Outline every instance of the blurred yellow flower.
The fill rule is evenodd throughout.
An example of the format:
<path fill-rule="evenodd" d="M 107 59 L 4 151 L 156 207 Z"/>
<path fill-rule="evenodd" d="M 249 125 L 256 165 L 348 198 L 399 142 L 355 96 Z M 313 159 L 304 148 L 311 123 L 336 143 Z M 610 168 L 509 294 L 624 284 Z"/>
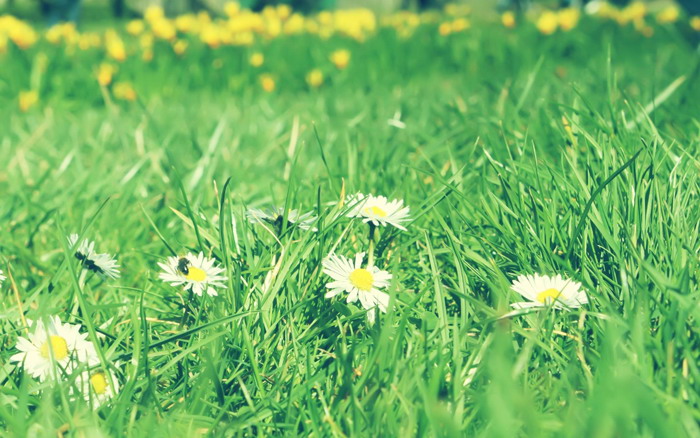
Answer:
<path fill-rule="evenodd" d="M 28 91 L 21 91 L 19 94 L 19 107 L 22 112 L 26 112 L 27 111 L 38 102 L 39 98 L 37 91 L 33 90 Z"/>
<path fill-rule="evenodd" d="M 116 68 L 114 65 L 107 63 L 102 63 L 99 67 L 97 74 L 97 78 L 98 82 L 101 86 L 108 86 L 112 82 L 113 76 L 116 72 Z"/>
<path fill-rule="evenodd" d="M 305 78 L 308 85 L 313 88 L 319 88 L 323 83 L 324 79 L 324 75 L 320 69 L 314 69 L 308 72 Z"/>
<path fill-rule="evenodd" d="M 438 30 L 439 34 L 442 36 L 446 36 L 452 33 L 452 23 L 448 22 L 444 22 L 439 25 Z"/>
<path fill-rule="evenodd" d="M 693 30 L 700 32 L 700 16 L 695 16 L 690 19 L 690 25 Z"/>
<path fill-rule="evenodd" d="M 469 28 L 470 26 L 470 22 L 465 18 L 456 18 L 452 23 L 452 31 L 455 32 L 461 32 Z"/>
<path fill-rule="evenodd" d="M 165 40 L 171 41 L 175 39 L 177 34 L 176 28 L 172 21 L 165 18 L 159 18 L 161 19 L 156 19 L 150 22 L 153 34 L 158 38 Z"/>
<path fill-rule="evenodd" d="M 183 40 L 178 40 L 173 43 L 173 51 L 178 55 L 183 55 L 187 49 L 188 45 L 187 41 Z"/>
<path fill-rule="evenodd" d="M 544 11 L 537 20 L 536 24 L 537 28 L 542 34 L 549 35 L 553 34 L 557 29 L 559 23 L 559 19 L 558 14 L 552 11 Z"/>
<path fill-rule="evenodd" d="M 137 97 L 136 93 L 131 83 L 127 82 L 118 82 L 114 84 L 113 91 L 115 98 L 128 101 L 135 101 Z"/>
<path fill-rule="evenodd" d="M 264 62 L 264 56 L 263 54 L 259 52 L 255 52 L 250 56 L 249 61 L 250 65 L 257 68 L 258 67 L 262 66 Z"/>
<path fill-rule="evenodd" d="M 163 8 L 159 6 L 153 5 L 147 8 L 144 13 L 144 17 L 146 21 L 151 22 L 164 18 L 165 14 Z"/>
<path fill-rule="evenodd" d="M 675 5 L 669 5 L 662 10 L 657 14 L 656 19 L 658 23 L 663 24 L 673 23 L 677 21 L 680 16 L 680 12 L 679 8 Z"/>
<path fill-rule="evenodd" d="M 140 34 L 144 31 L 145 27 L 145 25 L 143 21 L 139 19 L 135 19 L 130 21 L 129 21 L 126 26 L 126 31 L 130 34 L 134 36 L 136 36 Z"/>
<path fill-rule="evenodd" d="M 569 31 L 576 27 L 579 21 L 580 17 L 580 10 L 576 8 L 564 8 L 558 12 L 558 23 L 560 28 L 564 31 Z"/>
<path fill-rule="evenodd" d="M 124 43 L 118 35 L 114 30 L 111 29 L 106 31 L 105 36 L 105 46 L 108 56 L 120 62 L 126 60 L 126 51 Z"/>
<path fill-rule="evenodd" d="M 346 49 L 338 49 L 331 54 L 330 58 L 331 62 L 335 65 L 335 67 L 341 70 L 345 69 L 348 66 L 351 56 L 350 52 Z"/>
<path fill-rule="evenodd" d="M 224 8 L 223 9 L 225 14 L 230 18 L 235 16 L 240 12 L 241 8 L 239 3 L 234 1 L 232 1 L 224 4 Z"/>
<path fill-rule="evenodd" d="M 269 74 L 265 73 L 260 75 L 259 78 L 260 83 L 263 90 L 269 93 L 274 91 L 276 87 L 276 84 L 274 78 Z"/>
<path fill-rule="evenodd" d="M 507 11 L 502 14 L 501 19 L 502 24 L 507 28 L 511 28 L 515 27 L 516 23 L 515 13 L 511 11 Z"/>

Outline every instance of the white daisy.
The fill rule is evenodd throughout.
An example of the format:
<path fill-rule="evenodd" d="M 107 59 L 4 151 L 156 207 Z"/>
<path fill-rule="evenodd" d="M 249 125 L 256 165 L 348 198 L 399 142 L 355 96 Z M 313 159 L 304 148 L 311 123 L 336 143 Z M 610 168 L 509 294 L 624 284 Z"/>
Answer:
<path fill-rule="evenodd" d="M 325 298 L 331 298 L 343 292 L 348 292 L 347 303 L 359 301 L 364 309 L 368 310 L 367 315 L 369 322 L 374 323 L 376 307 L 386 314 L 390 295 L 378 289 L 388 286 L 392 275 L 386 271 L 381 270 L 375 266 L 361 267 L 365 253 L 358 253 L 355 257 L 354 261 L 346 257 L 331 254 L 324 259 L 322 263 L 325 273 L 334 280 L 325 286 L 330 290 L 325 294 Z"/>
<path fill-rule="evenodd" d="M 104 278 L 120 278 L 119 267 L 116 260 L 111 255 L 104 253 L 96 253 L 94 242 L 84 239 L 81 243 L 75 250 L 74 256 L 80 261 L 83 268 L 99 275 Z M 68 238 L 68 244 L 73 249 L 80 237 L 76 234 L 71 234 Z"/>
<path fill-rule="evenodd" d="M 3 274 L 3 272 L 4 271 L 0 270 L 0 286 L 2 283 L 6 278 Z"/>
<path fill-rule="evenodd" d="M 553 277 L 537 274 L 532 275 L 521 275 L 512 283 L 512 289 L 530 301 L 510 304 L 517 309 L 522 309 L 536 307 L 542 307 L 550 305 L 557 309 L 579 308 L 583 305 L 588 303 L 588 298 L 580 283 L 564 278 L 559 274 Z"/>
<path fill-rule="evenodd" d="M 96 365 L 99 361 L 94 345 L 87 339 L 88 333 L 79 333 L 81 325 L 62 324 L 59 317 L 53 316 L 48 319 L 48 325 L 39 320 L 33 324 L 34 328 L 28 339 L 19 336 L 16 347 L 21 351 L 11 357 L 9 361 L 21 363 L 27 373 L 39 379 L 44 380 L 52 375 L 55 364 L 57 373 L 64 369 L 69 374 L 78 363 L 82 362 L 91 365 Z"/>
<path fill-rule="evenodd" d="M 227 286 L 223 283 L 228 280 L 226 276 L 219 275 L 225 270 L 215 265 L 215 260 L 206 258 L 201 251 L 196 257 L 190 253 L 183 257 L 168 257 L 167 263 L 157 263 L 164 271 L 159 276 L 160 279 L 174 286 L 184 285 L 184 290 L 189 290 L 195 294 L 201 296 L 204 291 L 211 296 L 218 296 L 214 287 L 223 288 Z"/>
<path fill-rule="evenodd" d="M 82 372 L 76 379 L 76 385 L 87 402 L 91 404 L 94 409 L 96 409 L 116 396 L 119 391 L 119 383 L 114 373 L 110 371 L 106 372 L 100 369 L 96 369 Z"/>
<path fill-rule="evenodd" d="M 259 209 L 251 208 L 247 210 L 246 215 L 250 223 L 259 223 L 262 221 L 281 227 L 284 216 L 284 207 L 271 207 L 273 208 L 263 210 Z M 286 211 L 286 219 L 290 228 L 295 226 L 303 230 L 317 231 L 317 228 L 313 227 L 313 225 L 317 218 L 311 211 L 301 215 L 297 209 L 292 209 Z"/>
<path fill-rule="evenodd" d="M 347 197 L 346 204 L 351 208 L 346 215 L 350 217 L 361 217 L 365 223 L 371 223 L 376 226 L 382 226 L 391 225 L 397 228 L 405 231 L 404 223 L 410 220 L 410 211 L 409 207 L 404 207 L 403 200 L 397 199 L 390 201 L 384 196 L 365 195 L 360 193 Z"/>

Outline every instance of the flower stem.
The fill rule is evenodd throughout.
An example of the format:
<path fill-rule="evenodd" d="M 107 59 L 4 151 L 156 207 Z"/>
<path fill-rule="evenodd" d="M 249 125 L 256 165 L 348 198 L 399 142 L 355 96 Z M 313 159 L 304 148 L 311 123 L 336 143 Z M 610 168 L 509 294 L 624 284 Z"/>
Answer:
<path fill-rule="evenodd" d="M 370 267 L 374 265 L 374 255 L 375 243 L 375 239 L 376 233 L 375 235 L 376 226 L 372 223 L 370 221 L 369 226 L 369 245 L 368 266 L 371 266 Z"/>

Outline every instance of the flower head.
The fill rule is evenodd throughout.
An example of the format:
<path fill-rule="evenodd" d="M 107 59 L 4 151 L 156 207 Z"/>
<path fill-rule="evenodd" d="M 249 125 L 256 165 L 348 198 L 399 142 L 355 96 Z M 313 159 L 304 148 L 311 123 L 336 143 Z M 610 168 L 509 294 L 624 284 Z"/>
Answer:
<path fill-rule="evenodd" d="M 358 253 L 353 261 L 347 257 L 331 254 L 324 259 L 322 263 L 324 273 L 334 279 L 325 286 L 330 290 L 325 294 L 325 298 L 331 298 L 343 292 L 348 292 L 347 303 L 359 301 L 364 309 L 368 310 L 367 316 L 370 323 L 374 322 L 375 314 L 377 306 L 382 312 L 386 313 L 390 296 L 379 289 L 388 286 L 391 279 L 391 274 L 374 266 L 362 267 L 365 253 Z"/>
<path fill-rule="evenodd" d="M 69 247 L 74 248 L 74 256 L 80 261 L 83 268 L 99 275 L 104 278 L 120 278 L 119 267 L 116 260 L 111 255 L 104 253 L 96 253 L 94 242 L 84 239 L 77 248 L 75 246 L 79 239 L 78 234 L 71 234 L 68 238 Z"/>
<path fill-rule="evenodd" d="M 205 292 L 210 296 L 217 296 L 218 294 L 214 287 L 225 288 L 224 282 L 228 280 L 226 276 L 219 275 L 225 270 L 215 265 L 215 260 L 205 257 L 201 251 L 197 256 L 190 253 L 183 257 L 168 257 L 166 263 L 157 263 L 165 271 L 159 274 L 159 278 L 164 281 L 169 283 L 173 286 L 178 286 L 183 285 L 184 290 L 189 290 L 195 294 L 201 296 Z"/>
<path fill-rule="evenodd" d="M 553 277 L 537 274 L 532 275 L 521 275 L 512 283 L 512 289 L 530 301 L 525 302 L 513 303 L 511 306 L 517 309 L 522 309 L 536 307 L 542 307 L 550 305 L 557 309 L 563 309 L 578 308 L 588 303 L 588 298 L 580 283 L 564 278 L 559 274 Z"/>
<path fill-rule="evenodd" d="M 411 219 L 409 216 L 410 211 L 409 207 L 404 207 L 403 200 L 394 200 L 390 201 L 384 196 L 365 195 L 361 193 L 358 193 L 349 197 L 346 202 L 350 209 L 346 216 L 353 217 L 362 217 L 364 222 L 371 223 L 376 226 L 385 226 L 388 224 L 405 231 L 406 229 L 402 224 Z"/>
<path fill-rule="evenodd" d="M 1 270 L 0 270 L 0 285 L 2 285 L 2 282 L 7 278 L 3 275 L 3 271 Z"/>
<path fill-rule="evenodd" d="M 282 222 L 285 218 L 285 209 L 282 207 L 274 207 L 264 210 L 252 208 L 247 210 L 246 215 L 250 223 L 259 223 L 262 221 L 281 227 Z M 301 214 L 296 209 L 286 210 L 286 219 L 288 227 L 297 227 L 304 230 L 318 231 L 313 225 L 317 218 L 312 212 Z"/>
<path fill-rule="evenodd" d="M 81 362 L 90 365 L 96 365 L 99 361 L 94 345 L 87 338 L 87 334 L 80 334 L 81 325 L 62 324 L 59 317 L 53 316 L 48 319 L 48 325 L 39 320 L 33 324 L 33 332 L 28 338 L 18 337 L 17 348 L 20 352 L 11 357 L 9 361 L 21 363 L 27 373 L 42 380 L 52 375 L 55 364 L 58 374 L 62 368 L 68 374 Z"/>
<path fill-rule="evenodd" d="M 348 66 L 351 56 L 350 52 L 346 49 L 340 49 L 333 52 L 330 57 L 331 62 L 340 70 L 344 69 Z"/>
<path fill-rule="evenodd" d="M 114 397 L 119 391 L 118 380 L 112 371 L 105 372 L 101 368 L 82 372 L 76 379 L 76 386 L 87 402 L 91 404 L 94 409 L 98 408 Z"/>

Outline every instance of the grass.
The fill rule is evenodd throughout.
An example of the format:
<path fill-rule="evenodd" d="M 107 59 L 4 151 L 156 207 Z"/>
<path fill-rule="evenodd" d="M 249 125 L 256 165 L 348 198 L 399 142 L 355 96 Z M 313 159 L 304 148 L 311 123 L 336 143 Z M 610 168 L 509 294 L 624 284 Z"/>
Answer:
<path fill-rule="evenodd" d="M 405 41 L 386 31 L 362 44 L 337 37 L 322 42 L 311 35 L 272 41 L 265 46 L 266 68 L 277 76 L 277 91 L 265 94 L 256 83 L 257 71 L 246 65 L 249 48 L 191 49 L 184 61 L 165 53 L 149 64 L 129 57 L 118 73 L 133 82 L 139 101 L 119 102 L 102 93 L 93 78 L 97 58 L 72 57 L 48 46 L 7 54 L 0 75 L 0 167 L 1 266 L 13 276 L 1 285 L 0 430 L 6 436 L 272 436 L 700 436 L 698 347 L 700 215 L 698 55 L 673 28 L 660 27 L 652 38 L 588 19 L 572 32 L 546 37 L 525 26 L 510 31 L 480 22 L 466 33 L 442 38 L 430 25 Z M 393 274 L 390 311 L 370 327 L 360 307 L 322 298 L 327 280 L 319 262 L 332 250 L 349 256 L 368 249 L 367 226 L 337 216 L 331 203 L 359 190 L 404 199 L 414 218 L 405 233 L 382 229 L 376 263 Z M 53 315 L 82 325 L 120 381 L 121 391 L 111 406 L 95 411 L 73 397 L 71 380 L 39 383 L 8 361 L 24 328 L 23 319 Z M 582 282 L 592 303 L 574 312 L 547 310 L 501 319 L 518 298 L 509 285 L 518 274 L 562 274 Z M 158 280 L 158 262 L 170 254 L 204 251 L 225 265 L 230 282 L 217 298 L 191 296 Z M 81 280 L 64 238 L 73 231 L 96 241 L 99 250 L 116 254 L 123 270 L 119 281 Z M 271 204 L 319 212 L 318 233 L 291 231 L 278 238 L 245 220 L 245 209 Z M 16 112 L 16 93 L 38 81 L 41 103 L 26 113 Z M 326 68 L 328 54 L 340 46 L 352 51 L 347 71 Z M 303 73 L 316 66 L 327 70 L 324 87 L 308 90 Z M 49 68 L 36 67 L 41 52 L 48 55 Z"/>

